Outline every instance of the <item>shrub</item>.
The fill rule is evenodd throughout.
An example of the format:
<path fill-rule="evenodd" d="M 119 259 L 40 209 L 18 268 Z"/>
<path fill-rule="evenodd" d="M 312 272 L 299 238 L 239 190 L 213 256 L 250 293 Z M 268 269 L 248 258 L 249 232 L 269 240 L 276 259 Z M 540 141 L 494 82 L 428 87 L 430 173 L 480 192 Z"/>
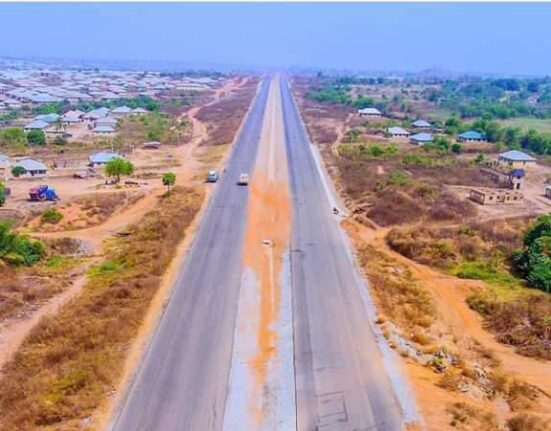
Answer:
<path fill-rule="evenodd" d="M 42 223 L 57 224 L 63 217 L 63 216 L 57 209 L 53 208 L 49 208 L 42 214 L 41 219 Z"/>
<path fill-rule="evenodd" d="M 25 168 L 24 168 L 21 166 L 13 166 L 11 172 L 14 177 L 18 177 L 25 174 L 26 172 Z"/>
<path fill-rule="evenodd" d="M 0 206 L 1 206 L 5 203 L 6 199 L 6 195 L 4 183 L 0 182 Z"/>
<path fill-rule="evenodd" d="M 45 250 L 44 246 L 40 241 L 34 240 L 26 236 L 20 235 L 13 231 L 8 223 L 4 222 L 0 222 L 0 260 L 14 266 L 23 265 L 33 265 L 42 259 L 45 254 Z"/>
<path fill-rule="evenodd" d="M 523 275 L 530 285 L 551 293 L 551 213 L 540 217 L 537 221 L 527 232 L 524 239 L 524 249 L 513 254 L 513 259 L 519 272 Z"/>
<path fill-rule="evenodd" d="M 28 132 L 26 136 L 28 144 L 28 145 L 33 146 L 42 146 L 46 144 L 46 138 L 45 133 L 41 130 L 33 130 L 29 132 Z"/>

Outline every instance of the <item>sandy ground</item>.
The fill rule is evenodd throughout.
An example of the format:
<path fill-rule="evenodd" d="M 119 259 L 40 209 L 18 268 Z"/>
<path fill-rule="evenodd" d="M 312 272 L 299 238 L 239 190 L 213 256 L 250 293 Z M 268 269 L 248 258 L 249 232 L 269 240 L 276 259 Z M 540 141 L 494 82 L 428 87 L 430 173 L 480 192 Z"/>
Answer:
<path fill-rule="evenodd" d="M 487 351 L 491 352 L 499 361 L 503 370 L 509 374 L 535 386 L 551 395 L 551 362 L 518 355 L 513 349 L 495 340 L 494 336 L 483 328 L 483 322 L 479 315 L 468 307 L 465 299 L 476 290 L 483 288 L 483 282 L 472 280 L 466 280 L 443 274 L 424 265 L 415 262 L 390 249 L 384 239 L 389 229 L 371 229 L 354 222 L 347 222 L 349 231 L 356 240 L 371 244 L 411 271 L 413 276 L 429 289 L 439 311 L 439 321 L 458 343 L 475 340 Z M 410 361 L 405 361 L 408 374 L 414 385 L 415 394 L 430 430 L 439 431 L 450 429 L 449 424 L 449 415 L 444 412 L 443 405 L 463 400 L 465 396 L 446 391 L 435 386 L 440 376 L 431 370 Z M 492 410 L 492 403 L 471 399 L 471 401 L 482 404 L 488 410 Z"/>
<path fill-rule="evenodd" d="M 255 169 L 251 178 L 247 226 L 244 248 L 243 273 L 230 376 L 230 384 L 224 424 L 224 430 L 248 429 L 263 430 L 287 429 L 293 423 L 294 393 L 294 384 L 292 384 L 293 354 L 289 268 L 284 263 L 289 244 L 291 221 L 291 207 L 284 139 L 284 132 L 278 80 L 272 80 Z"/>

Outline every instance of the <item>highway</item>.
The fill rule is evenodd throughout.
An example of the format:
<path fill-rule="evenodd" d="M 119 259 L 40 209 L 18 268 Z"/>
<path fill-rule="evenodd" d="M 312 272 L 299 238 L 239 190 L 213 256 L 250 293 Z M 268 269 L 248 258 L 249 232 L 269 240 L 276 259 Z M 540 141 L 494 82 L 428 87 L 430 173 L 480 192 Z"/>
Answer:
<path fill-rule="evenodd" d="M 336 431 L 397 431 L 402 429 L 403 416 L 381 356 L 361 292 L 365 287 L 355 267 L 348 243 L 331 208 L 321 172 L 312 153 L 310 142 L 286 80 L 263 80 L 227 163 L 227 172 L 222 176 L 210 201 L 171 297 L 125 400 L 111 423 L 111 431 Z M 245 270 L 263 273 L 262 261 L 253 257 L 262 254 L 261 238 L 271 238 L 270 222 L 286 235 L 275 242 L 286 249 L 275 257 L 286 256 L 290 264 L 273 266 L 289 273 L 289 289 L 280 292 L 279 274 L 270 290 L 272 319 L 268 323 L 269 345 L 245 345 L 266 342 L 266 337 L 244 337 L 236 327 L 236 321 L 248 322 L 245 330 L 255 334 L 257 330 L 241 314 L 250 313 L 252 322 L 261 321 L 265 312 L 238 307 L 240 295 L 250 287 L 242 286 Z M 273 416 L 270 412 L 249 413 L 251 409 L 241 403 L 242 381 L 230 383 L 230 375 L 247 375 L 250 362 L 239 354 L 263 349 L 276 361 L 288 356 L 294 373 L 272 374 L 256 396 L 272 400 L 258 404 L 296 418 L 267 423 L 263 418 Z M 270 198 L 279 194 L 273 191 L 264 199 L 262 192 L 273 190 L 268 187 L 279 187 L 279 192 L 288 189 L 290 231 L 281 228 Z M 276 323 L 285 317 L 282 293 L 289 296 L 289 343 L 279 343 Z M 271 390 L 284 385 L 272 380 L 274 375 L 292 384 L 289 397 L 283 397 L 287 407 L 289 398 L 294 407 L 282 409 Z M 262 169 L 287 161 L 281 175 L 285 188 L 272 181 L 260 181 Z M 255 165 L 258 182 L 252 187 L 239 187 L 235 184 L 240 172 L 254 172 Z M 247 220 L 257 220 L 264 231 L 254 235 L 256 227 L 248 226 Z M 270 104 L 268 125 L 263 126 L 268 99 Z M 227 405 L 231 405 L 231 420 L 223 420 Z M 238 340 L 237 354 L 232 358 L 234 340 Z M 273 367 L 268 359 L 263 367 Z M 285 210 L 279 215 L 285 219 Z"/>
<path fill-rule="evenodd" d="M 291 251 L 291 264 L 293 299 L 297 427 L 299 431 L 329 430 L 334 431 L 392 431 L 401 429 L 401 412 L 389 380 L 384 371 L 381 356 L 360 295 L 361 284 L 348 248 L 329 203 L 322 179 L 311 150 L 308 136 L 286 82 L 281 83 L 281 90 L 288 162 L 293 204 Z"/>
<path fill-rule="evenodd" d="M 248 194 L 247 187 L 235 186 L 240 172 L 250 172 L 255 161 L 266 102 L 269 81 L 265 80 L 261 85 L 258 94 L 238 137 L 227 165 L 226 173 L 222 175 L 204 215 L 181 274 L 174 289 L 167 308 L 155 332 L 124 405 L 113 421 L 110 429 L 118 431 L 177 431 L 190 430 L 204 431 L 221 429 L 224 411 L 238 295 L 240 286 L 242 246 L 246 221 Z"/>

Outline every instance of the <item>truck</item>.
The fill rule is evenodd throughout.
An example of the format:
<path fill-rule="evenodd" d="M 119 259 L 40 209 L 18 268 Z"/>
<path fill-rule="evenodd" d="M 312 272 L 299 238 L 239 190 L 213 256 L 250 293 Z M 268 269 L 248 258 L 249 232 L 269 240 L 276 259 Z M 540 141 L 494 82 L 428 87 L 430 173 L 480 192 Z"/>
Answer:
<path fill-rule="evenodd" d="M 29 189 L 29 199 L 32 201 L 55 201 L 59 199 L 58 195 L 53 188 L 51 188 L 47 185 L 42 185 L 37 187 Z"/>
<path fill-rule="evenodd" d="M 249 183 L 250 178 L 248 173 L 241 173 L 238 180 L 237 184 L 240 185 L 247 186 Z"/>
<path fill-rule="evenodd" d="M 212 183 L 214 183 L 218 181 L 218 173 L 214 170 L 209 170 L 208 174 L 207 175 L 207 182 Z"/>

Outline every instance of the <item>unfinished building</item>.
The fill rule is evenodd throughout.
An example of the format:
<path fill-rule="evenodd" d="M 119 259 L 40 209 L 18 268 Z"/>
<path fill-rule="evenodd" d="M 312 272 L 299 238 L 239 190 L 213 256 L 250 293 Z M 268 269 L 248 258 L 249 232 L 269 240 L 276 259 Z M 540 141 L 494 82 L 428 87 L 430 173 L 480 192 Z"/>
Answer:
<path fill-rule="evenodd" d="M 523 195 L 520 191 L 505 189 L 477 188 L 472 188 L 469 195 L 471 200 L 482 205 L 504 205 L 517 204 L 523 200 Z"/>
<path fill-rule="evenodd" d="M 499 169 L 497 165 L 493 165 L 493 166 L 481 169 L 482 174 L 489 177 L 500 186 L 515 190 L 519 190 L 521 187 L 523 178 L 525 177 L 525 173 L 524 169 L 517 168 L 510 170 L 504 171 Z"/>

